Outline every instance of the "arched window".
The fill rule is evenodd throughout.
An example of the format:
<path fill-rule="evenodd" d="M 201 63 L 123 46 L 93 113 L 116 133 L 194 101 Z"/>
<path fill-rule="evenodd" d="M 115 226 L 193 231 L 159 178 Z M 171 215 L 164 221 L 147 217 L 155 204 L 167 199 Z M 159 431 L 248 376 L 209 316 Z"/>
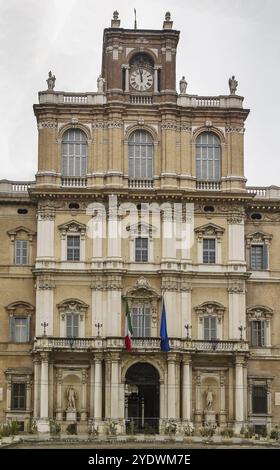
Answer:
<path fill-rule="evenodd" d="M 196 173 L 197 179 L 204 180 L 219 180 L 221 176 L 221 147 L 219 138 L 215 134 L 211 133 L 204 132 L 199 135 L 196 141 Z"/>
<path fill-rule="evenodd" d="M 152 137 L 148 132 L 141 130 L 137 130 L 130 135 L 128 144 L 129 150 L 129 179 L 135 179 L 144 180 L 153 178 L 153 141 Z"/>
<path fill-rule="evenodd" d="M 86 177 L 87 169 L 87 138 L 85 133 L 79 129 L 69 129 L 63 134 L 62 145 L 62 177 Z"/>

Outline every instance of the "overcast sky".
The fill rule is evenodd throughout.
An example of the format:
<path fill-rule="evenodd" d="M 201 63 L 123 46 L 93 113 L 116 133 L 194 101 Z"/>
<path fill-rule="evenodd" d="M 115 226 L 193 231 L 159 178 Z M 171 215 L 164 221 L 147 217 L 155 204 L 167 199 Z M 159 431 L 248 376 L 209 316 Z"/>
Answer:
<path fill-rule="evenodd" d="M 161 29 L 165 13 L 170 9 L 175 28 L 181 31 L 177 60 L 177 82 L 184 73 L 189 84 L 188 93 L 203 95 L 228 94 L 228 77 L 235 74 L 239 82 L 238 93 L 245 97 L 244 106 L 252 110 L 246 123 L 245 144 L 245 172 L 249 185 L 280 185 L 280 154 L 278 141 L 280 109 L 280 30 L 279 26 L 280 0 L 118 0 L 0 0 L 0 102 L 1 106 L 0 121 L 0 178 L 23 180 L 34 179 L 37 165 L 37 128 L 32 106 L 37 100 L 37 91 L 46 89 L 46 80 L 49 69 L 56 75 L 56 89 L 67 91 L 96 91 L 96 79 L 100 72 L 103 28 L 110 26 L 113 11 L 117 9 L 120 13 L 121 27 L 133 28 L 133 8 L 137 8 L 138 28 L 146 29 Z"/>

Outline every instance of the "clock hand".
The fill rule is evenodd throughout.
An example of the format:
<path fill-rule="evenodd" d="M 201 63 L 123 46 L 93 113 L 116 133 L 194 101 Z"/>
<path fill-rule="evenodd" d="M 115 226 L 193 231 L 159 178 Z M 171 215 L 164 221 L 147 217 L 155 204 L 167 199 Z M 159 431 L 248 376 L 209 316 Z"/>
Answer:
<path fill-rule="evenodd" d="M 143 82 L 143 72 L 140 68 L 139 70 L 141 82 Z"/>

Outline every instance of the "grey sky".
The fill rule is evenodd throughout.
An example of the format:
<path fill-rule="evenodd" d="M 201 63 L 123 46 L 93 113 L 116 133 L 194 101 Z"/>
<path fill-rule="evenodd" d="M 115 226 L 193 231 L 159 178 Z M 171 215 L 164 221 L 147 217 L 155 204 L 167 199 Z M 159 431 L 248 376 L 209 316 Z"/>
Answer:
<path fill-rule="evenodd" d="M 181 0 L 164 1 L 146 0 L 32 0 L 0 0 L 0 72 L 1 76 L 0 97 L 1 108 L 0 119 L 1 150 L 0 155 L 0 178 L 17 179 L 34 179 L 37 165 L 37 127 L 31 104 L 37 102 L 37 92 L 46 88 L 46 78 L 50 68 L 57 77 L 56 90 L 73 91 L 96 91 L 96 79 L 100 72 L 103 28 L 109 26 L 113 10 L 120 11 L 121 27 L 133 28 L 133 8 L 137 8 L 138 28 L 161 29 L 165 12 L 170 9 L 175 28 L 181 31 L 177 62 L 177 82 L 184 73 L 189 84 L 188 93 L 204 95 L 228 94 L 228 76 L 235 74 L 239 82 L 238 92 L 245 97 L 244 105 L 252 110 L 247 122 L 245 137 L 245 170 L 249 185 L 280 185 L 280 156 L 278 140 L 280 99 L 279 75 L 280 69 L 280 30 L 279 26 L 280 0 Z"/>

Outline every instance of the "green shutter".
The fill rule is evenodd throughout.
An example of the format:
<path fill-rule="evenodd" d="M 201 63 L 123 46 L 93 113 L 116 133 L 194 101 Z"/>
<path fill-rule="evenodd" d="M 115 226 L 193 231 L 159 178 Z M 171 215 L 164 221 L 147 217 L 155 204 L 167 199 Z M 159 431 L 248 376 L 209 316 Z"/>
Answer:
<path fill-rule="evenodd" d="M 27 342 L 30 342 L 31 324 L 31 316 L 28 316 L 27 319 Z"/>
<path fill-rule="evenodd" d="M 12 341 L 13 343 L 14 339 L 14 316 L 10 316 L 10 341 Z"/>
<path fill-rule="evenodd" d="M 268 269 L 268 246 L 269 245 L 265 244 L 263 246 L 263 269 Z"/>
<path fill-rule="evenodd" d="M 266 343 L 266 323 L 263 319 L 261 322 L 261 346 L 263 346 L 264 347 Z"/>

